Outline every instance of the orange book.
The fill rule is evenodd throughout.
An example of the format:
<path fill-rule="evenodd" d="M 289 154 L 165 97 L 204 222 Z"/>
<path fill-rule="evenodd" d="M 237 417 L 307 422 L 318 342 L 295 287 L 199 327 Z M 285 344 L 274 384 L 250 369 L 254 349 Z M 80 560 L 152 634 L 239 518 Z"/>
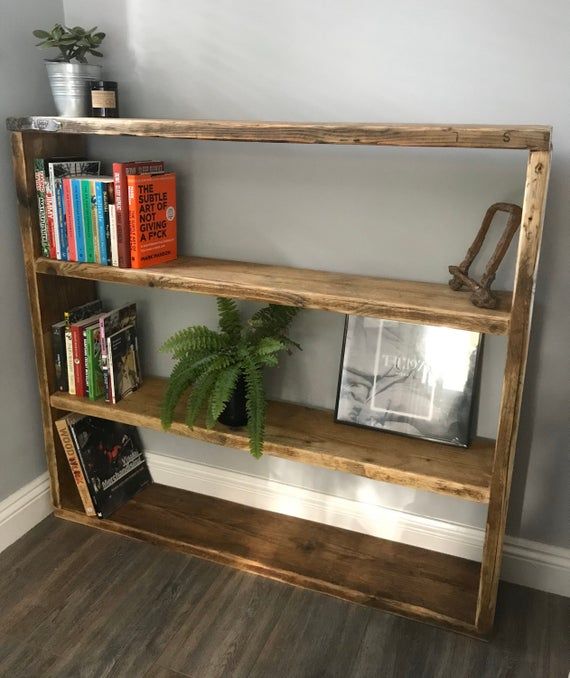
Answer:
<path fill-rule="evenodd" d="M 174 172 L 162 174 L 151 174 L 129 175 L 127 179 L 128 210 L 129 214 L 131 268 L 144 268 L 176 259 L 177 253 L 176 185 Z"/>

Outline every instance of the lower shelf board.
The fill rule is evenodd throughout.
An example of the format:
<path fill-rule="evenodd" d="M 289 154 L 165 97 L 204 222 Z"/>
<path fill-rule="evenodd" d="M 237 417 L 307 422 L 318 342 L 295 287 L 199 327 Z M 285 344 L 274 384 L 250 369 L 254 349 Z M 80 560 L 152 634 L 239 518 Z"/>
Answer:
<path fill-rule="evenodd" d="M 258 509 L 195 493 L 156 484 L 147 488 L 106 520 L 87 517 L 81 510 L 78 498 L 64 499 L 62 508 L 56 510 L 56 515 L 74 521 L 158 544 L 264 576 L 424 621 L 430 621 L 464 633 L 476 634 L 475 617 L 480 567 L 479 563 L 318 523 Z"/>

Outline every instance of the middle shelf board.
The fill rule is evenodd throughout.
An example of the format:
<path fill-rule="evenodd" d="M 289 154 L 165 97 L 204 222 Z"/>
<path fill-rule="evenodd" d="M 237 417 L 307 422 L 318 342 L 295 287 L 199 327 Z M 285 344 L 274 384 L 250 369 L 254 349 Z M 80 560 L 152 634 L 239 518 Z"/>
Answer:
<path fill-rule="evenodd" d="M 316 409 L 284 402 L 270 402 L 267 411 L 265 446 L 266 454 L 316 466 L 483 503 L 488 503 L 494 444 L 494 440 L 477 438 L 467 450 L 437 443 L 335 423 L 332 411 Z M 51 395 L 51 405 L 56 408 L 161 431 L 160 405 L 166 384 L 165 378 L 147 377 L 141 389 L 116 405 L 112 405 L 101 400 L 94 401 L 60 392 Z M 191 429 L 184 423 L 185 402 L 180 402 L 171 430 L 172 433 L 241 450 L 248 450 L 248 437 L 246 429 L 231 429 L 220 424 L 210 431 L 200 424 Z"/>
<path fill-rule="evenodd" d="M 145 269 L 126 269 L 89 263 L 66 262 L 42 258 L 36 260 L 37 273 L 182 291 L 244 299 L 365 316 L 432 325 L 439 325 L 492 334 L 506 334 L 509 328 L 511 301 L 511 293 L 497 292 L 499 303 L 496 309 L 477 308 L 470 303 L 468 291 L 455 292 L 445 283 L 432 283 L 390 279 L 236 261 L 196 257 L 180 257 L 173 262 Z"/>

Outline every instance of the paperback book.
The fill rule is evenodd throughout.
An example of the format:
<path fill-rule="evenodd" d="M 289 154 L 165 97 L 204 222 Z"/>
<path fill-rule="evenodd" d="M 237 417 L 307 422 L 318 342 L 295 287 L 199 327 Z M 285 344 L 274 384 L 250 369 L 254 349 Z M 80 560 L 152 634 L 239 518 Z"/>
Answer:
<path fill-rule="evenodd" d="M 118 331 L 107 339 L 107 352 L 110 394 L 110 402 L 116 403 L 140 388 L 142 382 L 139 361 L 136 328 L 133 324 Z"/>
<path fill-rule="evenodd" d="M 152 482 L 137 429 L 131 426 L 94 417 L 70 413 L 64 420 L 65 424 L 58 425 L 58 430 L 67 429 L 81 468 L 82 476 L 79 480 L 84 482 L 96 514 L 100 518 L 107 517 Z"/>
<path fill-rule="evenodd" d="M 103 385 L 106 401 L 112 402 L 112 390 L 108 358 L 108 339 L 119 331 L 128 327 L 136 327 L 137 312 L 135 303 L 129 303 L 104 314 L 99 320 L 100 330 L 99 338 L 100 342 L 101 358 L 101 363 L 103 379 Z"/>
<path fill-rule="evenodd" d="M 131 267 L 130 243 L 130 228 L 127 189 L 127 179 L 128 175 L 145 174 L 156 174 L 164 171 L 164 163 L 160 161 L 131 161 L 122 163 L 118 162 L 113 164 L 115 215 L 117 239 L 117 261 L 119 267 Z"/>
<path fill-rule="evenodd" d="M 467 448 L 470 441 L 482 334 L 444 327 L 429 326 L 363 317 L 347 316 L 335 420 L 450 444 Z"/>
<path fill-rule="evenodd" d="M 165 173 L 158 175 L 132 175 L 127 177 L 128 191 L 128 203 L 130 226 L 130 252 L 132 268 L 144 268 L 174 260 L 177 256 L 176 186 L 174 173 Z"/>
<path fill-rule="evenodd" d="M 64 312 L 65 332 L 65 341 L 66 361 L 68 380 L 68 390 L 70 394 L 76 395 L 74 359 L 71 326 L 72 324 L 91 316 L 102 312 L 102 302 L 99 300 L 95 300 L 74 308 Z"/>

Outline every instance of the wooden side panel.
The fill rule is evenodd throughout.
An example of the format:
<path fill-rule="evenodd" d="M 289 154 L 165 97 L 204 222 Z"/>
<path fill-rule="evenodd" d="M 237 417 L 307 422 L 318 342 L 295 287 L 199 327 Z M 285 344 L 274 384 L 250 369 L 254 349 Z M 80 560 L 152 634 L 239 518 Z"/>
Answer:
<path fill-rule="evenodd" d="M 41 403 L 46 453 L 51 480 L 52 497 L 55 506 L 59 506 L 59 482 L 73 483 L 53 421 L 63 413 L 50 407 L 49 396 L 55 387 L 55 374 L 52 357 L 50 328 L 52 324 L 62 319 L 66 309 L 96 298 L 96 284 L 90 281 L 59 279 L 38 275 L 35 270 L 35 261 L 40 253 L 39 231 L 34 172 L 34 159 L 84 153 L 85 141 L 82 137 L 67 135 L 59 136 L 37 133 L 16 133 L 12 134 L 13 164 L 19 208 L 19 217 L 34 341 Z"/>
<path fill-rule="evenodd" d="M 507 353 L 496 448 L 491 481 L 489 506 L 483 555 L 476 625 L 481 634 L 489 632 L 493 623 L 502 556 L 503 543 L 514 460 L 529 340 L 536 271 L 539 256 L 550 166 L 550 154 L 544 150 L 529 153 L 517 262 Z"/>

